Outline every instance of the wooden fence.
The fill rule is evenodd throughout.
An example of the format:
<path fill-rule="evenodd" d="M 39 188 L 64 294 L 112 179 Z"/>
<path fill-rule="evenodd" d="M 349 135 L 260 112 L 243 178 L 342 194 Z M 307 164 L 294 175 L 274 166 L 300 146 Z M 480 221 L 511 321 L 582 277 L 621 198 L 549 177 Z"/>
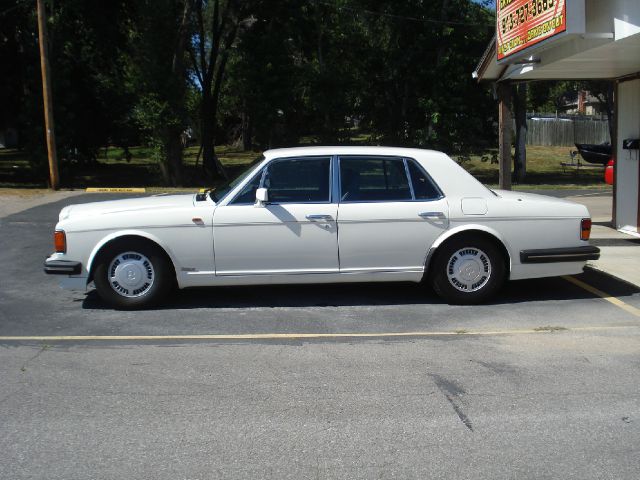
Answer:
<path fill-rule="evenodd" d="M 572 146 L 576 143 L 582 143 L 597 144 L 606 142 L 610 142 L 608 121 L 599 119 L 591 120 L 564 118 L 541 118 L 537 117 L 527 119 L 527 145 L 560 146 Z"/>

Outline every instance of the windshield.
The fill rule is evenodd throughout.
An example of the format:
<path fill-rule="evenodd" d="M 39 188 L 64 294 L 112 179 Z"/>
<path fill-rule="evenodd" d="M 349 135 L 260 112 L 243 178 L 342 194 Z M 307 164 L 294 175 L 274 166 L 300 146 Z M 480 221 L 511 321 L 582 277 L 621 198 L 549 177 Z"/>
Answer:
<path fill-rule="evenodd" d="M 209 193 L 212 200 L 218 203 L 236 186 L 244 180 L 253 169 L 253 167 L 264 160 L 264 156 L 260 155 L 248 164 L 242 167 L 240 173 L 234 178 L 220 185 Z"/>

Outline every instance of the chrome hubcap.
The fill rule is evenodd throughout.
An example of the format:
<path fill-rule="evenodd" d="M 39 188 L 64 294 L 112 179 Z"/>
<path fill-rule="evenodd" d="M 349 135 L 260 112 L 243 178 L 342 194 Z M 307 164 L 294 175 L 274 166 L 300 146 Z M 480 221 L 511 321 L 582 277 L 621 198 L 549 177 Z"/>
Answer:
<path fill-rule="evenodd" d="M 120 254 L 111 261 L 108 272 L 109 282 L 113 290 L 120 295 L 128 298 L 137 297 L 145 294 L 152 286 L 154 282 L 155 274 L 152 264 L 148 258 L 137 252 L 126 252 Z"/>
<path fill-rule="evenodd" d="M 459 250 L 452 255 L 449 260 L 447 266 L 447 275 L 450 283 L 458 290 L 464 292 L 471 292 L 476 291 L 484 287 L 489 280 L 491 275 L 491 263 L 487 254 L 476 248 L 472 247 L 468 247 Z"/>

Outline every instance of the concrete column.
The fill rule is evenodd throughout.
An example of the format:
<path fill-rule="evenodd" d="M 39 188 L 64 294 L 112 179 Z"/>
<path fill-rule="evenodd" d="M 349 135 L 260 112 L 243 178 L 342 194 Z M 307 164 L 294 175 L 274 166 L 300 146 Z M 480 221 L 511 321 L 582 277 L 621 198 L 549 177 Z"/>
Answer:
<path fill-rule="evenodd" d="M 617 90 L 615 118 L 616 122 L 615 155 L 615 225 L 618 230 L 636 236 L 640 236 L 640 165 L 639 150 L 622 149 L 624 139 L 640 138 L 640 79 L 619 82 Z"/>

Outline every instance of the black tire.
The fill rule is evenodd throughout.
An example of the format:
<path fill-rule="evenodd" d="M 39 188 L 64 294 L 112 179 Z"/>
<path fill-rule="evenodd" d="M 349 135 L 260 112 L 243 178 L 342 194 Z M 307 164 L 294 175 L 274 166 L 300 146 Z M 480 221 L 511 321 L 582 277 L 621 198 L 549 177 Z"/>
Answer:
<path fill-rule="evenodd" d="M 117 309 L 138 309 L 156 305 L 169 293 L 173 286 L 175 277 L 173 267 L 162 250 L 151 243 L 140 240 L 123 240 L 108 246 L 106 250 L 100 253 L 94 272 L 93 279 L 98 295 L 106 302 Z"/>
<path fill-rule="evenodd" d="M 506 277 L 506 269 L 505 260 L 496 243 L 486 238 L 468 235 L 454 238 L 446 242 L 436 250 L 436 255 L 429 268 L 431 283 L 436 293 L 450 304 L 470 305 L 484 302 L 495 294 L 502 286 Z"/>

